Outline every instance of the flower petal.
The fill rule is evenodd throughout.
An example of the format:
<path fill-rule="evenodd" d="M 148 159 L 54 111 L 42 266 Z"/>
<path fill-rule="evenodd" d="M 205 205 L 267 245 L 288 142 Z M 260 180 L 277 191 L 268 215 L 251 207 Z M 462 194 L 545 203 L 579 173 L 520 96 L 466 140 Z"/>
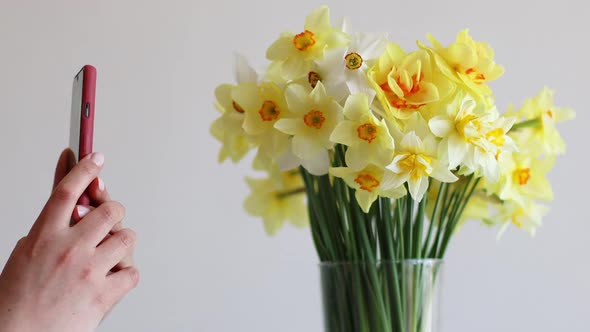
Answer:
<path fill-rule="evenodd" d="M 357 127 L 357 125 L 355 122 L 346 120 L 339 123 L 336 127 L 331 134 L 330 139 L 332 142 L 342 144 L 349 146 L 356 146 L 358 142 L 355 135 Z"/>
<path fill-rule="evenodd" d="M 275 123 L 274 127 L 280 131 L 287 134 L 292 135 L 297 135 L 301 132 L 302 126 L 302 121 L 299 119 L 293 118 L 289 118 L 287 119 L 280 119 Z"/>
<path fill-rule="evenodd" d="M 449 168 L 453 169 L 460 165 L 464 160 L 467 154 L 467 145 L 465 141 L 456 134 L 451 134 L 447 140 L 448 148 L 448 152 Z"/>
<path fill-rule="evenodd" d="M 360 171 L 368 165 L 370 161 L 370 150 L 364 146 L 361 146 L 354 148 L 350 147 L 347 151 L 345 157 L 345 159 L 347 166 L 356 171 Z"/>
<path fill-rule="evenodd" d="M 378 196 L 376 192 L 374 191 L 370 192 L 365 190 L 359 189 L 357 189 L 355 193 L 355 197 L 359 205 L 363 211 L 363 212 L 368 213 L 372 204 L 376 200 Z"/>
<path fill-rule="evenodd" d="M 256 71 L 251 67 L 246 57 L 238 53 L 234 53 L 234 65 L 236 76 L 236 80 L 237 84 L 245 82 L 258 83 L 258 75 Z"/>
<path fill-rule="evenodd" d="M 330 160 L 328 152 L 329 151 L 323 150 L 311 159 L 306 159 L 302 160 L 302 165 L 307 171 L 313 175 L 319 176 L 327 174 L 330 167 Z"/>
<path fill-rule="evenodd" d="M 446 117 L 442 116 L 436 116 L 429 121 L 429 127 L 432 132 L 435 136 L 443 138 L 448 136 L 453 129 L 453 122 Z"/>
<path fill-rule="evenodd" d="M 290 57 L 294 50 L 293 42 L 294 34 L 290 33 L 283 33 L 267 50 L 266 55 L 267 59 L 273 61 L 279 60 L 280 61 L 284 60 Z"/>
<path fill-rule="evenodd" d="M 316 142 L 311 138 L 307 136 L 301 135 L 297 135 L 292 138 L 292 143 L 293 153 L 298 157 L 303 159 L 302 164 L 305 163 L 303 161 L 312 159 L 316 158 L 319 153 L 323 151 L 327 152 L 321 145 Z"/>
<path fill-rule="evenodd" d="M 315 10 L 306 17 L 305 24 L 304 26 L 306 30 L 316 33 L 322 32 L 331 29 L 330 22 L 330 14 L 328 6 L 322 6 Z"/>

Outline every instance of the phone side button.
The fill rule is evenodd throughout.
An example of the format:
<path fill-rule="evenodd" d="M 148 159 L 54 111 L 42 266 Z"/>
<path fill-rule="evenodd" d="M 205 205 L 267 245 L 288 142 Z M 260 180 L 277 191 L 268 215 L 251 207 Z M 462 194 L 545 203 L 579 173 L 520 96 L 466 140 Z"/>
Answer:
<path fill-rule="evenodd" d="M 88 103 L 85 104 L 84 113 L 84 115 L 87 119 L 89 116 L 89 114 L 90 104 Z"/>

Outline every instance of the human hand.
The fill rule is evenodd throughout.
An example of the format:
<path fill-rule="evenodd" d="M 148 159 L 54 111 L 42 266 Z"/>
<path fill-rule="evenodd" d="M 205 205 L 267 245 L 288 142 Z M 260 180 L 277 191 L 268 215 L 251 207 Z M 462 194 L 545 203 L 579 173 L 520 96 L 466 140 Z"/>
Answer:
<path fill-rule="evenodd" d="M 80 332 L 93 331 L 108 311 L 133 288 L 137 285 L 139 278 L 138 270 L 131 265 L 114 269 L 124 258 L 130 256 L 135 244 L 135 234 L 129 229 L 111 230 L 123 219 L 125 211 L 120 203 L 108 200 L 108 193 L 96 197 L 102 197 L 102 203 L 85 215 L 77 213 L 81 220 L 70 228 L 70 222 L 74 209 L 81 211 L 75 202 L 90 184 L 90 195 L 101 187 L 96 179 L 103 166 L 103 156 L 95 152 L 83 160 L 64 176 L 57 174 L 62 170 L 58 164 L 56 180 L 61 179 L 27 236 L 21 239 L 17 244 L 0 276 L 0 332 L 55 332 Z"/>
<path fill-rule="evenodd" d="M 95 209 L 95 207 L 112 200 L 108 191 L 105 186 L 104 182 L 100 177 L 96 177 L 91 183 L 87 189 L 87 193 L 90 199 L 91 206 L 85 206 L 77 205 L 73 212 L 72 217 L 74 223 L 78 223 L 81 219 L 91 211 Z M 53 186 L 53 191 L 59 183 L 71 170 L 76 163 L 76 159 L 72 150 L 68 148 L 61 152 L 55 171 Z M 134 262 L 133 257 L 131 253 L 115 266 L 113 271 L 116 271 L 126 267 L 133 266 Z M 123 229 L 123 223 L 119 221 L 113 228 L 109 234 L 105 239 L 109 237 L 113 233 Z"/>

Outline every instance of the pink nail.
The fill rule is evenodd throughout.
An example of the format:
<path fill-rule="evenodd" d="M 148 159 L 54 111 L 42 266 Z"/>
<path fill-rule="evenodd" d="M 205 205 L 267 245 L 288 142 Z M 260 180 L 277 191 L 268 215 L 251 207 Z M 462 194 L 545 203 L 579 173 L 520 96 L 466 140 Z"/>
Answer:
<path fill-rule="evenodd" d="M 105 187 L 104 181 L 100 178 L 98 178 L 98 187 L 99 191 L 104 191 Z"/>
<path fill-rule="evenodd" d="M 100 167 L 101 166 L 104 164 L 104 156 L 102 153 L 96 152 L 91 155 L 91 159 L 93 163 Z"/>
<path fill-rule="evenodd" d="M 77 205 L 76 208 L 77 213 L 80 219 L 87 215 L 90 211 L 90 210 L 88 207 L 80 205 Z"/>

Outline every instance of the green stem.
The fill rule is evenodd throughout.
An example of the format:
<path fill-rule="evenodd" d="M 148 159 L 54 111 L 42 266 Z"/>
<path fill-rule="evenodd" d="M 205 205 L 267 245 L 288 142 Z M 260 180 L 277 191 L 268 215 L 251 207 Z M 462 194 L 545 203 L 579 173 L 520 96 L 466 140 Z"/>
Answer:
<path fill-rule="evenodd" d="M 509 132 L 516 131 L 524 128 L 539 127 L 541 124 L 541 119 L 539 118 L 535 118 L 533 119 L 527 120 L 517 123 L 513 125 Z"/>
<path fill-rule="evenodd" d="M 408 254 L 408 258 L 414 258 L 412 238 L 413 234 L 412 220 L 414 205 L 414 200 L 409 194 L 406 198 L 406 209 L 405 214 L 406 212 L 405 228 L 406 232 L 405 235 L 406 239 L 405 242 L 407 246 L 406 249 L 406 253 Z"/>
<path fill-rule="evenodd" d="M 454 234 L 456 228 L 461 218 L 463 212 L 480 181 L 481 179 L 482 178 L 477 178 L 472 185 L 471 188 L 465 198 L 458 212 L 455 217 L 451 230 L 450 229 L 451 232 L 444 243 L 443 244 L 441 250 L 441 258 L 443 257 L 445 253 L 452 234 Z"/>
<path fill-rule="evenodd" d="M 447 183 L 441 182 L 435 203 L 435 204 L 432 215 L 431 214 L 430 222 L 426 238 L 424 242 L 423 248 L 422 251 L 422 257 L 426 257 L 428 250 L 429 243 L 430 243 L 435 224 L 436 224 L 436 218 L 441 197 L 442 197 L 443 191 L 447 186 Z"/>
<path fill-rule="evenodd" d="M 423 231 L 424 219 L 425 209 L 427 201 L 427 197 L 425 195 L 419 203 L 417 214 L 415 220 L 415 225 L 417 225 L 417 229 L 414 235 L 415 235 L 413 241 L 414 245 L 413 252 L 416 258 L 421 258 L 421 243 L 423 235 Z"/>

